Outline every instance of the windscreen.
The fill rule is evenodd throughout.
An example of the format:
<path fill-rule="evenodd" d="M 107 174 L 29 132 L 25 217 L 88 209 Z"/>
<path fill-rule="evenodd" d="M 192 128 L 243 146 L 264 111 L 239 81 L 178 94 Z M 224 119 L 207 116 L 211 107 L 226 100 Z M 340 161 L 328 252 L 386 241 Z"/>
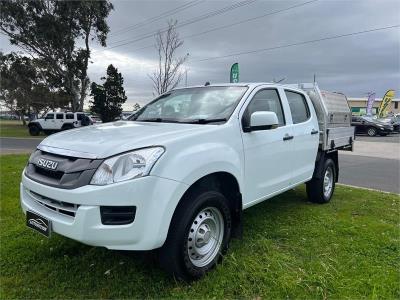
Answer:
<path fill-rule="evenodd" d="M 183 89 L 172 91 L 163 95 L 146 105 L 130 118 L 130 120 L 139 121 L 169 122 L 190 123 L 206 123 L 214 121 L 225 121 L 230 117 L 241 98 L 246 91 L 248 87 L 240 86 L 231 86 L 229 87 L 204 87 Z"/>

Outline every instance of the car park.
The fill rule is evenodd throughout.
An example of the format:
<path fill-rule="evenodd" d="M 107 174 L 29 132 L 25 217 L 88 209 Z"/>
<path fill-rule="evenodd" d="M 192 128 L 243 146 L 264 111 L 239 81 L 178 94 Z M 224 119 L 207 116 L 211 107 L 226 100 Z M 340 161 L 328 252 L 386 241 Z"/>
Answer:
<path fill-rule="evenodd" d="M 54 112 L 49 112 L 42 118 L 37 119 L 33 121 L 29 122 L 28 126 L 29 132 L 32 136 L 36 136 L 40 134 L 40 132 L 44 132 L 45 134 L 49 134 L 54 133 L 60 131 L 71 129 L 93 124 L 93 122 L 82 112 Z"/>
<path fill-rule="evenodd" d="M 200 86 L 172 90 L 160 96 L 134 114 L 129 120 L 76 129 L 72 132 L 65 132 L 46 138 L 32 154 L 24 171 L 20 188 L 21 204 L 28 226 L 47 236 L 54 232 L 86 244 L 118 250 L 157 250 L 161 265 L 177 278 L 187 280 L 200 278 L 217 264 L 227 250 L 231 237 L 240 236 L 242 228 L 243 210 L 304 183 L 311 202 L 326 203 L 331 200 L 339 174 L 338 150 L 352 150 L 355 130 L 350 124 L 351 115 L 345 95 L 321 91 L 316 84 L 283 85 L 272 83 L 243 83 Z"/>
<path fill-rule="evenodd" d="M 365 133 L 369 136 L 374 136 L 379 135 L 384 136 L 389 134 L 393 132 L 394 129 L 392 124 L 389 124 L 385 122 L 383 122 L 375 118 L 367 116 L 352 116 L 352 120 L 351 125 L 355 127 L 356 134 L 357 133 Z"/>

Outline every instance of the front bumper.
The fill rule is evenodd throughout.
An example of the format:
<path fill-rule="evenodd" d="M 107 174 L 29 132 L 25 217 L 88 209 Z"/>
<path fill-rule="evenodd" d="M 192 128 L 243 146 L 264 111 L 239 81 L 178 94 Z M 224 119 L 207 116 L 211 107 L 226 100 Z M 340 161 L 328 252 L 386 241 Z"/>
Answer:
<path fill-rule="evenodd" d="M 25 214 L 28 209 L 52 221 L 52 231 L 67 237 L 89 245 L 106 247 L 110 249 L 127 250 L 149 250 L 161 247 L 166 238 L 171 219 L 176 206 L 188 186 L 183 183 L 168 179 L 155 176 L 149 176 L 129 181 L 103 186 L 88 185 L 70 190 L 55 188 L 38 183 L 28 178 L 23 173 L 20 188 L 20 197 L 22 209 Z M 136 214 L 135 219 L 132 223 L 124 225 L 103 225 L 100 216 L 100 206 L 136 206 Z M 64 214 L 46 207 L 37 201 L 37 194 L 47 199 L 51 199 L 69 204 L 76 208 L 74 216 Z"/>

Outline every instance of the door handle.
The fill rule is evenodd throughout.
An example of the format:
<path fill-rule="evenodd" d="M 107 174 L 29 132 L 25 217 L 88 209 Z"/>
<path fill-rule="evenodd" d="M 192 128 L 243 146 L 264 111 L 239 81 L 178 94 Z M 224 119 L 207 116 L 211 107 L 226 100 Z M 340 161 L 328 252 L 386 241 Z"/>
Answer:
<path fill-rule="evenodd" d="M 311 131 L 311 135 L 318 134 L 319 132 L 319 131 L 314 129 Z"/>
<path fill-rule="evenodd" d="M 290 140 L 294 138 L 294 136 L 291 136 L 287 134 L 283 137 L 283 141 L 285 141 Z"/>

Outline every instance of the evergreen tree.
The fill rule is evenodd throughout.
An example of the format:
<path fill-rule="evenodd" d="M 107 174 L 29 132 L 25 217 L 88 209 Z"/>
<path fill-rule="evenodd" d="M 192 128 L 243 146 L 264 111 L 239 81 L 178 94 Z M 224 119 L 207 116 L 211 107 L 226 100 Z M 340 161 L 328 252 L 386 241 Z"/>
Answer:
<path fill-rule="evenodd" d="M 93 113 L 98 114 L 103 122 L 108 122 L 112 121 L 117 117 L 121 115 L 122 111 L 122 104 L 126 102 L 127 98 L 123 86 L 123 77 L 113 65 L 109 65 L 107 69 L 107 74 L 105 78 L 101 78 L 105 82 L 102 84 L 96 84 L 94 81 L 91 85 L 91 95 L 93 98 L 92 104 L 90 109 Z"/>

